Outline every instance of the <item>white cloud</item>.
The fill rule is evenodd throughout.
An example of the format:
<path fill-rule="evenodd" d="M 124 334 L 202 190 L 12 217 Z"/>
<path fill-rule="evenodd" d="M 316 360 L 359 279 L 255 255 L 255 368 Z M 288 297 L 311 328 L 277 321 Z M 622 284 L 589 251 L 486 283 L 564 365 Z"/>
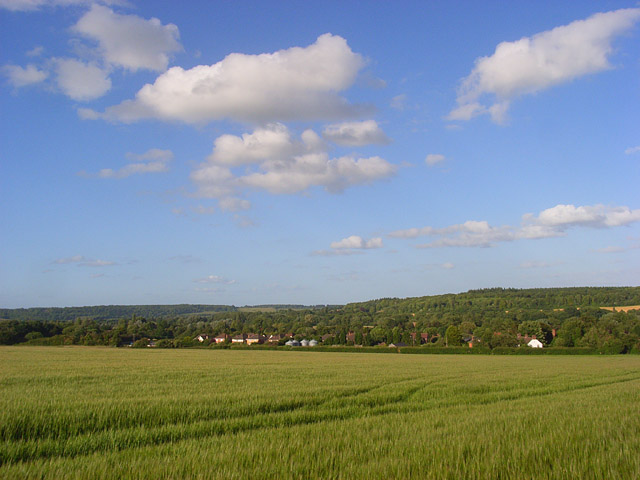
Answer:
<path fill-rule="evenodd" d="M 228 285 L 236 283 L 235 280 L 230 280 L 220 276 L 216 275 L 210 275 L 208 276 L 203 278 L 195 279 L 194 282 L 197 283 L 203 283 L 226 284 Z"/>
<path fill-rule="evenodd" d="M 503 123 L 510 101 L 521 95 L 534 93 L 588 74 L 594 73 L 610 68 L 609 57 L 613 50 L 611 44 L 614 38 L 632 27 L 640 17 L 640 8 L 630 8 L 603 13 L 598 13 L 584 20 L 580 20 L 512 42 L 501 42 L 491 56 L 478 58 L 470 75 L 463 80 L 457 98 L 458 106 L 448 116 L 448 120 L 466 120 L 483 113 L 489 113 L 497 123 Z M 496 102 L 489 106 L 479 103 L 483 95 L 493 95 Z"/>
<path fill-rule="evenodd" d="M 175 155 L 169 150 L 151 149 L 140 155 L 128 153 L 126 157 L 133 162 L 117 170 L 109 168 L 100 170 L 95 176 L 102 178 L 117 178 L 115 179 L 125 178 L 135 174 L 158 173 L 167 172 L 169 169 L 169 164 Z M 89 177 L 94 176 L 81 171 L 79 175 Z"/>
<path fill-rule="evenodd" d="M 640 152 L 640 146 L 635 146 L 637 147 L 630 147 L 626 149 L 624 153 L 628 155 L 631 155 Z"/>
<path fill-rule="evenodd" d="M 330 245 L 331 250 L 318 250 L 311 253 L 312 256 L 345 256 L 362 254 L 363 250 L 383 248 L 383 240 L 379 237 L 372 238 L 368 240 L 356 235 L 352 235 L 339 241 L 333 242 Z"/>
<path fill-rule="evenodd" d="M 616 227 L 640 221 L 640 209 L 632 210 L 625 206 L 614 207 L 601 205 L 585 206 L 564 205 L 560 204 L 552 208 L 547 209 L 543 211 L 536 217 L 530 214 L 525 216 L 525 220 L 535 225 L 545 226 L 564 229 L 573 226 L 584 226 L 597 228 Z"/>
<path fill-rule="evenodd" d="M 314 131 L 308 130 L 302 133 L 300 139 L 293 138 L 287 128 L 281 124 L 269 124 L 241 137 L 230 135 L 224 135 L 215 140 L 213 153 L 191 174 L 191 178 L 198 188 L 197 194 L 204 197 L 217 198 L 232 197 L 240 191 L 251 189 L 263 190 L 275 194 L 290 194 L 302 192 L 316 185 L 330 192 L 340 192 L 353 185 L 366 184 L 392 176 L 397 168 L 380 157 L 359 158 L 352 156 L 330 158 L 326 150 L 326 146 Z M 247 166 L 237 172 L 233 171 L 231 167 Z M 220 205 L 222 209 L 226 208 L 224 199 Z M 245 202 L 236 206 L 249 206 Z"/>
<path fill-rule="evenodd" d="M 48 76 L 48 72 L 40 70 L 33 64 L 29 64 L 25 68 L 15 65 L 6 65 L 2 67 L 2 71 L 7 77 L 11 85 L 17 88 L 35 84 L 43 82 Z"/>
<path fill-rule="evenodd" d="M 320 186 L 331 193 L 338 193 L 353 185 L 366 184 L 389 177 L 395 173 L 396 168 L 380 157 L 359 158 L 348 156 L 332 159 L 325 153 L 313 153 L 294 157 L 280 165 L 264 165 L 270 170 L 263 172 L 255 172 L 239 178 L 240 185 L 257 189 L 265 190 L 273 194 L 291 194 L 304 191 L 314 186 Z"/>
<path fill-rule="evenodd" d="M 304 146 L 295 144 L 286 126 L 282 124 L 277 123 L 258 128 L 251 134 L 246 133 L 239 137 L 234 135 L 226 134 L 219 137 L 214 141 L 214 151 L 207 159 L 216 164 L 234 166 L 258 163 L 263 160 L 284 158 L 304 151 Z"/>
<path fill-rule="evenodd" d="M 430 166 L 433 166 L 444 161 L 446 158 L 444 155 L 440 154 L 428 154 L 425 159 L 426 164 Z"/>
<path fill-rule="evenodd" d="M 361 146 L 373 144 L 381 145 L 390 143 L 390 140 L 374 120 L 368 120 L 360 122 L 346 122 L 327 126 L 323 132 L 323 137 L 339 145 L 348 146 Z"/>
<path fill-rule="evenodd" d="M 77 255 L 72 257 L 61 258 L 53 261 L 52 263 L 61 265 L 68 264 L 76 264 L 77 266 L 94 267 L 100 267 L 117 265 L 116 262 L 97 259 L 92 259 L 81 255 Z"/>
<path fill-rule="evenodd" d="M 588 206 L 558 205 L 543 211 L 537 216 L 530 214 L 523 215 L 521 225 L 517 227 L 506 225 L 497 227 L 491 225 L 486 221 L 471 221 L 442 228 L 435 228 L 430 226 L 394 231 L 388 234 L 389 237 L 410 239 L 420 237 L 435 237 L 433 241 L 425 244 L 415 245 L 418 248 L 463 247 L 491 247 L 498 243 L 527 239 L 541 239 L 565 236 L 568 229 L 576 227 L 595 228 L 612 228 L 627 225 L 636 222 L 640 222 L 640 209 L 632 210 L 625 206 L 611 207 L 600 205 Z"/>
<path fill-rule="evenodd" d="M 190 178 L 197 186 L 197 195 L 202 197 L 211 198 L 216 198 L 232 196 L 238 187 L 238 181 L 229 168 L 219 166 L 209 162 L 201 164 L 198 168 L 191 173 Z"/>
<path fill-rule="evenodd" d="M 378 237 L 373 238 L 369 240 L 366 240 L 361 237 L 356 235 L 352 235 L 337 242 L 332 242 L 330 246 L 333 249 L 339 250 L 348 249 L 374 249 L 383 247 L 383 243 L 382 238 Z"/>
<path fill-rule="evenodd" d="M 108 119 L 131 123 L 144 118 L 152 118 L 197 124 L 226 118 L 239 121 L 263 123 L 271 121 L 304 120 L 343 118 L 363 113 L 366 109 L 348 104 L 338 93 L 351 86 L 364 63 L 363 57 L 353 52 L 342 37 L 324 34 L 308 47 L 295 47 L 273 53 L 254 55 L 233 53 L 214 65 L 199 65 L 188 70 L 178 67 L 171 68 L 157 78 L 153 84 L 147 84 L 137 93 L 135 98 L 109 108 L 101 116 Z"/>
<path fill-rule="evenodd" d="M 74 31 L 97 42 L 99 51 L 107 63 L 125 68 L 132 71 L 143 69 L 162 71 L 167 68 L 170 54 L 183 50 L 179 40 L 179 34 L 178 27 L 172 24 L 163 25 L 157 18 L 145 19 L 135 15 L 124 15 L 118 14 L 106 7 L 94 4 L 91 8 L 77 23 L 73 28 Z"/>
<path fill-rule="evenodd" d="M 87 64 L 81 61 L 73 59 L 55 59 L 55 67 L 57 76 L 56 80 L 59 88 L 63 91 L 64 94 L 75 100 L 82 101 L 92 100 L 100 97 L 110 90 L 111 86 L 111 81 L 108 77 L 108 72 L 93 64 Z"/>
<path fill-rule="evenodd" d="M 455 265 L 454 264 L 450 262 L 447 262 L 443 264 L 440 266 L 444 269 L 454 269 L 455 267 Z"/>
<path fill-rule="evenodd" d="M 465 223 L 451 226 L 440 229 L 434 229 L 430 235 L 435 235 L 441 237 L 430 243 L 417 245 L 417 248 L 463 247 L 489 247 L 493 246 L 498 242 L 510 241 L 514 239 L 514 234 L 512 228 L 507 226 L 497 227 L 490 226 L 487 221 L 466 221 Z"/>

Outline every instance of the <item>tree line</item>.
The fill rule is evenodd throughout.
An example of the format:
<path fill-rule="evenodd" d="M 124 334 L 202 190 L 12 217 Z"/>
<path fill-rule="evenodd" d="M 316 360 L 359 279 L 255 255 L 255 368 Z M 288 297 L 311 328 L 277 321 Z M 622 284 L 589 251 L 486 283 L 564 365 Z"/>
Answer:
<path fill-rule="evenodd" d="M 488 348 L 513 347 L 534 336 L 546 346 L 595 348 L 610 353 L 624 353 L 640 351 L 640 311 L 614 312 L 600 308 L 640 304 L 640 287 L 599 287 L 595 288 L 534 289 L 495 289 L 473 290 L 465 293 L 401 299 L 388 298 L 337 306 L 327 306 L 257 309 L 244 309 L 232 306 L 193 305 L 77 307 L 73 309 L 24 309 L 0 311 L 0 344 L 39 344 L 104 345 L 121 346 L 136 343 L 142 346 L 151 341 L 162 347 L 181 347 L 201 344 L 193 339 L 199 334 L 211 338 L 220 333 L 231 335 L 254 333 L 262 335 L 289 335 L 297 339 L 315 339 L 324 344 L 370 346 L 401 343 L 412 346 L 457 346 L 470 343 Z"/>

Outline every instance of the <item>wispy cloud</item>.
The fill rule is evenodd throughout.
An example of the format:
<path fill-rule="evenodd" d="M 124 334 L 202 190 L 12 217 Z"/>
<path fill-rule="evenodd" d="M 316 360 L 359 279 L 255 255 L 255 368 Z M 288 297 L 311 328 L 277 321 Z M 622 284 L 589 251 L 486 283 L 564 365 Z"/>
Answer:
<path fill-rule="evenodd" d="M 211 215 L 215 213 L 215 208 L 211 206 L 208 206 L 198 205 L 194 207 L 192 207 L 192 211 L 197 214 L 200 215 Z"/>
<path fill-rule="evenodd" d="M 607 246 L 609 247 L 605 247 L 594 250 L 599 253 L 621 253 L 626 251 L 627 249 L 623 247 L 617 246 Z"/>
<path fill-rule="evenodd" d="M 637 154 L 635 153 L 640 153 L 640 146 L 636 146 L 634 147 L 630 147 L 626 149 L 624 153 L 628 155 Z"/>
<path fill-rule="evenodd" d="M 533 261 L 526 261 L 521 263 L 518 268 L 523 269 L 540 269 L 552 267 L 560 264 L 560 262 L 555 262 L 551 263 L 544 261 L 531 260 Z"/>
<path fill-rule="evenodd" d="M 402 94 L 395 96 L 391 99 L 390 103 L 390 107 L 396 110 L 402 111 L 406 108 L 407 96 L 406 94 Z"/>
<path fill-rule="evenodd" d="M 84 256 L 80 255 L 76 255 L 76 256 L 61 258 L 54 260 L 52 263 L 57 265 L 74 264 L 78 266 L 89 267 L 98 267 L 113 266 L 118 264 L 116 262 L 97 259 L 88 258 Z"/>
<path fill-rule="evenodd" d="M 109 168 L 102 169 L 96 174 L 90 174 L 84 171 L 79 172 L 78 175 L 85 177 L 95 177 L 111 179 L 120 179 L 139 174 L 156 173 L 161 173 L 169 171 L 169 164 L 172 160 L 174 156 L 170 150 L 152 149 L 140 155 L 129 153 L 125 156 L 132 162 L 116 170 Z"/>
<path fill-rule="evenodd" d="M 326 126 L 322 135 L 326 139 L 339 145 L 348 146 L 360 146 L 376 144 L 381 145 L 387 144 L 391 141 L 374 120 L 369 120 L 360 122 L 348 122 Z"/>
<path fill-rule="evenodd" d="M 203 260 L 199 257 L 198 257 L 191 255 L 176 255 L 168 258 L 170 259 L 168 260 L 186 264 L 204 263 L 203 262 Z"/>
<path fill-rule="evenodd" d="M 442 162 L 447 158 L 443 155 L 441 154 L 428 154 L 425 159 L 425 163 L 429 166 L 433 166 Z"/>
<path fill-rule="evenodd" d="M 97 3 L 108 5 L 127 4 L 126 0 L 0 0 L 0 8 L 6 9 L 12 11 L 35 11 L 44 8 L 77 6 L 75 5 L 86 6 Z"/>
<path fill-rule="evenodd" d="M 402 238 L 409 239 L 421 237 L 433 237 L 436 239 L 428 243 L 416 245 L 417 248 L 464 247 L 490 247 L 502 242 L 507 242 L 524 239 L 539 239 L 557 237 L 566 235 L 567 230 L 578 227 L 587 228 L 612 228 L 631 224 L 640 221 L 640 209 L 633 210 L 625 206 L 607 206 L 601 205 L 585 206 L 561 205 L 541 211 L 538 215 L 530 214 L 523 215 L 521 225 L 517 227 L 507 225 L 501 226 L 492 226 L 486 221 L 467 221 L 463 223 L 440 228 L 435 228 L 430 226 L 394 231 L 387 235 L 392 238 Z"/>
<path fill-rule="evenodd" d="M 325 256 L 329 257 L 334 256 L 343 256 L 360 255 L 364 253 L 362 250 L 344 249 L 340 249 L 336 250 L 316 250 L 311 253 L 312 256 Z"/>
<path fill-rule="evenodd" d="M 217 275 L 209 275 L 209 276 L 202 278 L 192 280 L 196 283 L 207 284 L 222 284 L 229 285 L 237 283 L 235 280 L 231 280 Z"/>

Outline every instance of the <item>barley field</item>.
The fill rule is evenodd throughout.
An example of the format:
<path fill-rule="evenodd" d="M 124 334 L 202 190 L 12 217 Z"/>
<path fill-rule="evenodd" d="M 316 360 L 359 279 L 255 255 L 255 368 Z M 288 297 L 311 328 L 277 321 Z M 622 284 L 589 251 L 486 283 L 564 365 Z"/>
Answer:
<path fill-rule="evenodd" d="M 1 347 L 0 356 L 0 478 L 63 479 L 67 478 L 198 479 L 250 478 L 397 479 L 535 479 L 640 479 L 640 356 L 532 356 L 400 355 L 273 351 L 184 349 L 180 350 L 36 347 Z"/>

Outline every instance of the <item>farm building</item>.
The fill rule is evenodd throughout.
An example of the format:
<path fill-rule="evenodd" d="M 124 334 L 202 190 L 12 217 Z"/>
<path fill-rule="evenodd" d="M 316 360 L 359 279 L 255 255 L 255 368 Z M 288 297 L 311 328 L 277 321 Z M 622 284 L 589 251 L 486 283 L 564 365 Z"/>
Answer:
<path fill-rule="evenodd" d="M 227 334 L 223 333 L 222 334 L 218 334 L 214 339 L 214 341 L 216 344 L 223 343 L 227 340 L 228 336 Z"/>
<path fill-rule="evenodd" d="M 532 348 L 543 348 L 543 344 L 538 340 L 534 338 L 528 342 L 527 345 Z"/>
<path fill-rule="evenodd" d="M 261 335 L 251 333 L 246 336 L 246 342 L 248 345 L 255 344 L 260 344 L 264 343 L 265 338 Z"/>

